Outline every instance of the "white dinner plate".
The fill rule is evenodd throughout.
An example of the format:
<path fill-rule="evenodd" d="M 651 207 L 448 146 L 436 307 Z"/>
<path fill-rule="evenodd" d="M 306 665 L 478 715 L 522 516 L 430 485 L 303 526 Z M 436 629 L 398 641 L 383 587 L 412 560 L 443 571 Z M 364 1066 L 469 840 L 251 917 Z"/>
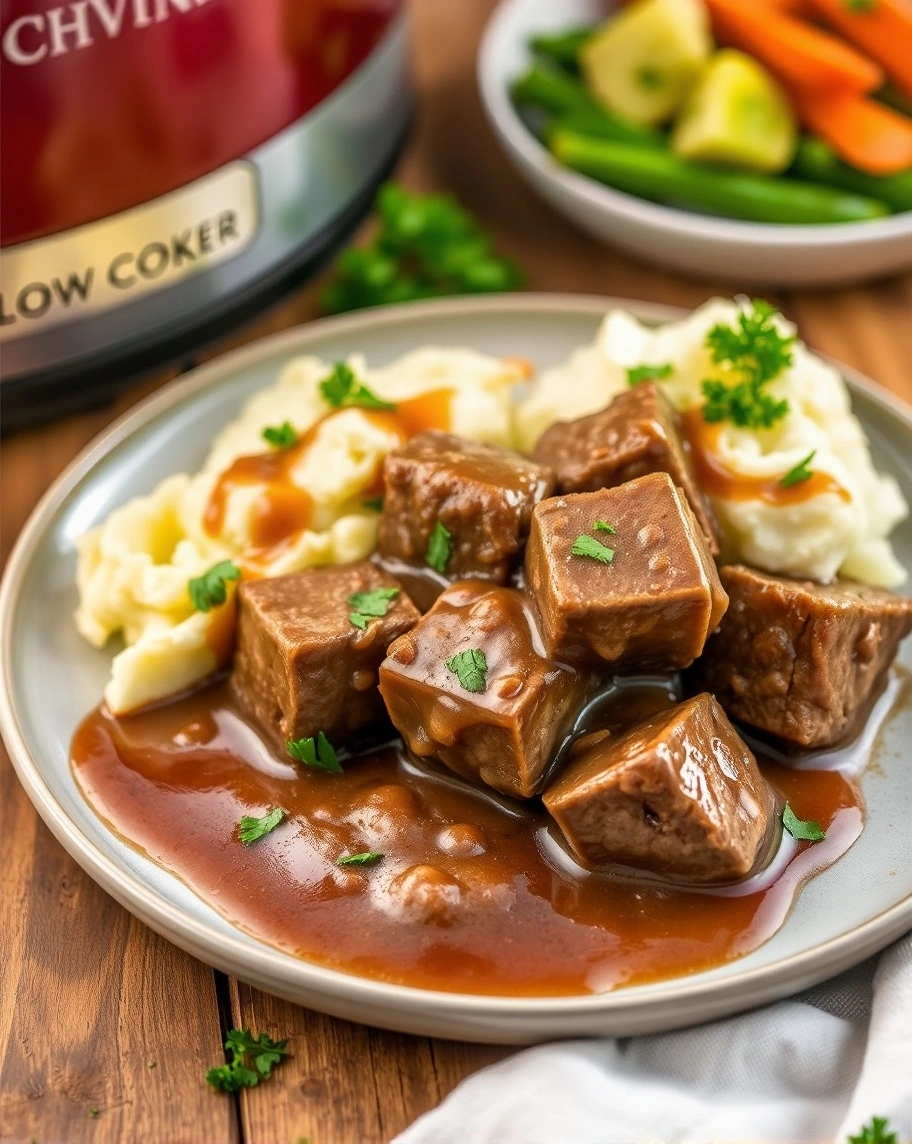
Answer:
<path fill-rule="evenodd" d="M 121 904 L 161 934 L 199 958 L 268 992 L 341 1017 L 407 1032 L 468 1040 L 521 1043 L 569 1035 L 645 1033 L 706 1020 L 785 996 L 857 963 L 912 927 L 912 868 L 907 844 L 912 811 L 912 708 L 902 709 L 885 725 L 873 767 L 861 778 L 869 819 L 862 836 L 843 858 L 808 884 L 779 933 L 748 956 L 708 972 L 599 994 L 541 998 L 464 995 L 392 985 L 313 965 L 266 945 L 229 923 L 175 878 L 119 839 L 93 813 L 75 785 L 68 762 L 69 741 L 78 722 L 98 702 L 109 671 L 110 653 L 90 648 L 73 627 L 75 539 L 131 497 L 149 491 L 163 476 L 200 466 L 215 432 L 235 416 L 249 395 L 274 381 L 283 363 L 295 353 L 316 353 L 330 360 L 361 350 L 372 364 L 384 364 L 410 348 L 430 343 L 469 347 L 498 356 L 523 355 L 542 368 L 562 360 L 576 347 L 591 340 L 611 298 L 518 295 L 413 304 L 317 322 L 255 343 L 200 368 L 141 404 L 91 444 L 45 495 L 15 546 L 0 592 L 1 643 L 0 726 L 20 779 L 45 822 L 77 862 Z M 907 499 L 912 501 L 912 413 L 863 379 L 845 369 L 857 412 L 872 442 L 876 465 L 896 476 Z M 912 568 L 912 526 L 907 522 L 894 534 L 899 558 Z M 677 313 L 637 303 L 621 303 L 646 320 L 665 321 Z M 912 668 L 912 641 L 907 641 L 900 660 Z"/>

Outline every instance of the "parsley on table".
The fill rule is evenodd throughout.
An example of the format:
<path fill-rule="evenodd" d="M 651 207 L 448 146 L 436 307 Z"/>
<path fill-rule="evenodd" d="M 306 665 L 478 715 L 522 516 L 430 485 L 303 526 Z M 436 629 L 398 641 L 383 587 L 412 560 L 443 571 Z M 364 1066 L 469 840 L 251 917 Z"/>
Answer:
<path fill-rule="evenodd" d="M 391 602 L 400 592 L 400 588 L 377 588 L 369 591 L 358 592 L 351 595 L 347 598 L 347 604 L 354 609 L 349 615 L 350 622 L 357 628 L 364 630 L 372 618 L 386 617 Z"/>
<path fill-rule="evenodd" d="M 243 816 L 238 823 L 238 837 L 243 844 L 247 846 L 271 833 L 284 819 L 286 812 L 281 807 L 275 807 L 263 817 Z"/>
<path fill-rule="evenodd" d="M 288 1039 L 274 1040 L 264 1033 L 254 1039 L 248 1029 L 233 1029 L 228 1032 L 224 1045 L 231 1058 L 230 1062 L 219 1067 L 209 1069 L 206 1074 L 206 1082 L 222 1092 L 233 1093 L 245 1087 L 254 1087 L 271 1075 L 273 1067 L 279 1064 L 284 1056 L 289 1055 L 286 1047 Z M 248 1055 L 252 1060 L 252 1068 L 248 1063 Z"/>
<path fill-rule="evenodd" d="M 612 534 L 616 534 L 616 528 L 608 522 L 598 520 L 593 525 L 593 529 L 596 531 L 600 531 Z"/>
<path fill-rule="evenodd" d="M 449 671 L 457 676 L 460 684 L 465 690 L 474 693 L 483 692 L 486 688 L 486 682 L 487 664 L 484 652 L 480 649 L 467 649 L 445 660 L 445 665 Z"/>
<path fill-rule="evenodd" d="M 374 203 L 380 225 L 370 245 L 344 251 L 335 264 L 335 277 L 321 294 L 322 307 L 329 312 L 339 312 L 372 306 L 447 295 L 498 292 L 514 289 L 522 284 L 522 277 L 512 262 L 493 254 L 490 239 L 475 219 L 448 195 L 414 195 L 392 182 L 381 187 Z"/>
<path fill-rule="evenodd" d="M 364 866 L 372 864 L 382 859 L 385 855 L 380 852 L 368 851 L 340 856 L 337 860 L 337 865 L 342 866 Z"/>
<path fill-rule="evenodd" d="M 787 832 L 797 840 L 817 842 L 826 838 L 826 832 L 816 821 L 798 819 L 787 802 L 782 813 L 782 823 Z"/>
<path fill-rule="evenodd" d="M 294 760 L 314 769 L 337 774 L 343 773 L 343 769 L 338 760 L 337 754 L 324 733 L 320 730 L 316 737 L 308 737 L 295 740 L 286 740 L 286 749 L 289 756 Z"/>
<path fill-rule="evenodd" d="M 207 613 L 213 608 L 224 604 L 227 599 L 227 582 L 240 579 L 241 573 L 239 568 L 229 559 L 216 564 L 199 577 L 188 580 L 188 590 L 192 604 L 197 611 Z"/>
<path fill-rule="evenodd" d="M 848 1137 L 847 1144 L 899 1144 L 898 1134 L 891 1130 L 887 1119 L 875 1116 L 869 1123 L 863 1126 L 860 1133 Z"/>
<path fill-rule="evenodd" d="M 816 454 L 816 449 L 808 453 L 809 454 L 784 475 L 779 482 L 780 486 L 788 488 L 807 480 L 813 476 L 813 471 L 808 466 Z"/>
<path fill-rule="evenodd" d="M 453 535 L 440 520 L 436 520 L 430 535 L 426 555 L 426 563 L 440 573 L 444 573 L 452 552 L 453 540 Z"/>
<path fill-rule="evenodd" d="M 362 383 L 357 378 L 352 369 L 345 362 L 336 362 L 330 374 L 318 384 L 323 397 L 333 408 L 358 407 L 373 410 L 391 412 L 396 410 L 396 404 L 381 399 Z"/>
<path fill-rule="evenodd" d="M 670 362 L 661 364 L 646 364 L 626 369 L 628 385 L 633 386 L 643 382 L 662 380 L 671 376 L 674 368 Z"/>
<path fill-rule="evenodd" d="M 286 420 L 280 426 L 270 426 L 263 429 L 262 436 L 266 442 L 278 449 L 289 449 L 297 443 L 298 434 L 290 422 Z"/>
<path fill-rule="evenodd" d="M 702 412 L 705 422 L 728 420 L 743 428 L 770 428 L 788 412 L 789 406 L 787 399 L 776 400 L 762 388 L 780 375 L 783 370 L 792 364 L 795 335 L 784 335 L 777 329 L 774 320 L 777 310 L 767 303 L 759 300 L 739 312 L 736 327 L 720 324 L 713 326 L 707 335 L 706 344 L 715 363 L 725 365 L 740 376 L 740 380 L 730 384 L 716 379 L 705 379 L 701 386 L 705 402 Z"/>
<path fill-rule="evenodd" d="M 585 534 L 580 534 L 571 546 L 571 555 L 592 558 L 606 565 L 612 562 L 615 554 L 613 550 L 595 538 Z"/>

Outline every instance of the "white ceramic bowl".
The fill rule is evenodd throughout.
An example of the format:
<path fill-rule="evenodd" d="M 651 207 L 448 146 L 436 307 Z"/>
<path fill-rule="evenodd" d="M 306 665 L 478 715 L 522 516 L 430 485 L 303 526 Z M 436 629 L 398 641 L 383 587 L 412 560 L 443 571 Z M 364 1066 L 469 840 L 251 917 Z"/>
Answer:
<path fill-rule="evenodd" d="M 503 0 L 488 25 L 480 51 L 478 69 L 481 94 L 490 122 L 514 165 L 544 199 L 583 229 L 638 257 L 692 276 L 773 286 L 827 286 L 884 276 L 912 268 L 912 211 L 872 221 L 834 225 L 775 225 L 718 218 L 652 203 L 613 189 L 561 167 L 525 127 L 510 102 L 509 87 L 531 61 L 527 45 L 532 34 L 600 22 L 613 0 Z"/>

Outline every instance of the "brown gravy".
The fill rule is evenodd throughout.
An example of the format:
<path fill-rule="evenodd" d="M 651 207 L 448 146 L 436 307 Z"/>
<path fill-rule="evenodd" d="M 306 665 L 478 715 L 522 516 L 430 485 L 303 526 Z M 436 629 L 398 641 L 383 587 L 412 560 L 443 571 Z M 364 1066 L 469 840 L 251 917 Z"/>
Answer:
<path fill-rule="evenodd" d="M 407 757 L 398 743 L 345 760 L 344 775 L 319 773 L 277 757 L 245 720 L 222 682 L 175 701 L 120 719 L 98 708 L 78 728 L 71 749 L 76 781 L 94 810 L 131 844 L 182 879 L 213 908 L 269 944 L 321 965 L 405 985 L 469 993 L 537 996 L 583 994 L 705 970 L 751 952 L 780 928 L 803 881 L 841 857 L 862 831 L 860 792 L 838 771 L 791 769 L 765 761 L 763 771 L 801 818 L 817 819 L 827 830 L 826 840 L 813 846 L 785 838 L 771 870 L 737 887 L 699 891 L 580 867 L 559 844 L 539 803 L 513 803 Z M 579 728 L 588 732 L 644 716 L 673 701 L 672 691 L 654 686 L 623 689 L 588 715 Z M 289 816 L 272 834 L 246 848 L 237 840 L 237 823 L 244 814 L 260 816 L 280 805 Z M 340 855 L 377 850 L 386 856 L 371 867 L 339 867 Z"/>

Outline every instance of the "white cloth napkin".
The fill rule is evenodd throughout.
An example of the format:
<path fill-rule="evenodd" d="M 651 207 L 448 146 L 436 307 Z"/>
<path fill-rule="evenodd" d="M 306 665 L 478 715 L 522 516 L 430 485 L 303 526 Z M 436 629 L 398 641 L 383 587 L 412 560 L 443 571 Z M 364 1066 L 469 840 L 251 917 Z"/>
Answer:
<path fill-rule="evenodd" d="M 880 956 L 793 999 L 741 1016 L 686 1030 L 637 1038 L 561 1042 L 526 1050 L 463 1081 L 442 1104 L 416 1121 L 392 1144 L 721 1144 L 842 1144 L 876 1116 L 887 1117 L 901 1144 L 912 1144 L 912 933 Z"/>

